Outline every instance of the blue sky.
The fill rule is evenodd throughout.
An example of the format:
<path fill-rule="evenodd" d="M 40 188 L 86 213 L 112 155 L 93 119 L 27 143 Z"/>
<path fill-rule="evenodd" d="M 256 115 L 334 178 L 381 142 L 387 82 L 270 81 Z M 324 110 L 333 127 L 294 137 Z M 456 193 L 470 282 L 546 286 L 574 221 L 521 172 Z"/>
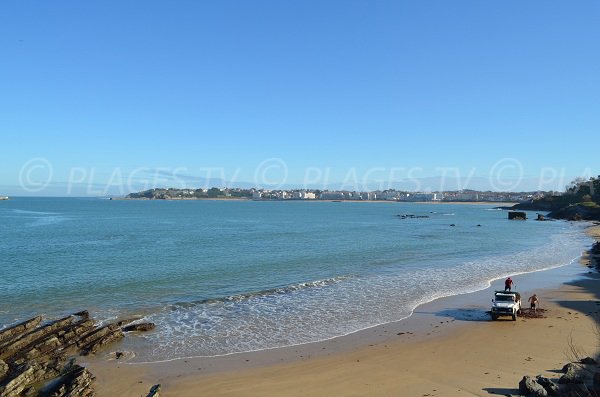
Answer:
<path fill-rule="evenodd" d="M 0 131 L 2 138 L 0 194 L 67 195 L 117 193 L 153 185 L 202 185 L 207 180 L 233 184 L 298 186 L 410 180 L 433 179 L 452 174 L 483 183 L 472 188 L 560 189 L 574 177 L 600 174 L 597 139 L 600 127 L 600 3 L 596 1 L 563 2 L 404 1 L 223 1 L 36 2 L 8 1 L 0 3 Z"/>

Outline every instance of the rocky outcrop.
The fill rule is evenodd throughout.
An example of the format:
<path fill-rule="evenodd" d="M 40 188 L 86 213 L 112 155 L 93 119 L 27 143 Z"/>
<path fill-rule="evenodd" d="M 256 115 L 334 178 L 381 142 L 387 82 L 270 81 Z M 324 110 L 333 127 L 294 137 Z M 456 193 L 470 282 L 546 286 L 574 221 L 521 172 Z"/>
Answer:
<path fill-rule="evenodd" d="M 510 211 L 509 213 L 508 211 L 508 219 L 511 220 L 526 220 L 527 218 L 527 216 L 525 212 L 514 211 Z"/>
<path fill-rule="evenodd" d="M 547 397 L 548 393 L 545 388 L 541 385 L 534 379 L 528 376 L 524 376 L 519 383 L 519 390 L 521 394 L 526 396 L 543 397 Z"/>
<path fill-rule="evenodd" d="M 154 329 L 155 328 L 155 324 L 151 323 L 137 323 L 139 324 L 128 325 L 130 326 L 123 327 L 123 331 L 126 332 L 138 331 L 139 332 L 146 332 Z"/>
<path fill-rule="evenodd" d="M 20 323 L 13 326 L 0 331 L 0 345 L 5 341 L 15 337 L 17 337 L 32 329 L 36 328 L 40 324 L 42 320 L 42 316 L 37 316 L 33 318 Z"/>
<path fill-rule="evenodd" d="M 77 342 L 77 346 L 80 348 L 83 355 L 88 355 L 96 352 L 103 347 L 124 337 L 124 334 L 121 328 L 116 324 L 111 324 L 95 330 L 83 336 L 81 340 Z"/>
<path fill-rule="evenodd" d="M 75 364 L 73 360 L 68 360 L 68 356 L 93 354 L 111 343 L 124 337 L 123 327 L 136 319 L 124 320 L 97 328 L 87 311 L 83 311 L 42 325 L 42 318 L 38 316 L 0 331 L 0 397 L 40 396 L 61 397 L 94 397 L 93 381 L 94 377 L 88 370 Z M 133 326 L 135 331 L 145 331 L 155 328 L 153 323 L 141 323 Z M 44 384 L 52 384 L 51 388 Z"/>
<path fill-rule="evenodd" d="M 93 386 L 94 377 L 87 369 L 78 365 L 74 365 L 70 371 L 61 377 L 53 388 L 44 394 L 52 397 L 93 397 L 95 394 Z"/>
<path fill-rule="evenodd" d="M 543 387 L 546 391 L 549 396 L 555 396 L 559 394 L 559 387 L 554 382 L 547 378 L 542 376 L 543 375 L 537 375 L 536 378 L 537 383 Z"/>
<path fill-rule="evenodd" d="M 66 328 L 74 322 L 74 316 L 69 316 L 50 323 L 44 326 L 37 328 L 30 332 L 18 335 L 12 338 L 8 338 L 4 343 L 0 345 L 0 359 L 8 360 L 22 352 L 27 348 L 47 337 L 55 332 Z"/>
<path fill-rule="evenodd" d="M 519 390 L 521 395 L 530 396 L 560 396 L 569 397 L 592 396 L 600 396 L 600 372 L 598 369 L 598 364 L 594 358 L 586 357 L 564 365 L 562 369 L 563 375 L 557 379 L 550 379 L 539 375 L 534 378 L 525 375 L 519 383 Z"/>
<path fill-rule="evenodd" d="M 60 375 L 64 361 L 57 359 L 42 363 L 33 362 L 21 365 L 11 370 L 11 376 L 4 380 L 0 386 L 0 396 L 5 397 L 16 397 L 21 396 L 23 391 L 27 390 L 32 385 L 55 378 Z"/>
<path fill-rule="evenodd" d="M 583 383 L 583 379 L 581 375 L 578 370 L 579 369 L 576 364 L 571 363 L 567 363 L 563 368 L 564 375 L 562 375 L 558 381 L 559 384 L 570 384 L 574 383 L 579 384 Z"/>
<path fill-rule="evenodd" d="M 581 364 L 588 365 L 597 365 L 598 363 L 594 358 L 590 357 L 586 357 L 584 358 L 583 358 L 579 361 Z"/>
<path fill-rule="evenodd" d="M 399 217 L 401 219 L 414 219 L 429 218 L 429 216 L 427 215 L 423 215 L 405 214 L 398 214 L 397 217 Z"/>
<path fill-rule="evenodd" d="M 587 206 L 582 204 L 576 204 L 554 210 L 548 214 L 550 217 L 558 219 L 563 219 L 575 221 L 584 220 L 600 220 L 600 208 L 596 207 Z"/>
<path fill-rule="evenodd" d="M 0 382 L 5 378 L 9 371 L 9 366 L 2 360 L 0 360 Z"/>

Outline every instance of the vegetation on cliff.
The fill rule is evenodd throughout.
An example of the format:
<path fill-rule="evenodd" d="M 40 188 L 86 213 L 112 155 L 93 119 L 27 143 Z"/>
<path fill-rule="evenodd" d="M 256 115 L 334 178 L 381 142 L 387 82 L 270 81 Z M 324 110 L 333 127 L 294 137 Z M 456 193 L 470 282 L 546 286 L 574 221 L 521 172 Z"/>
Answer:
<path fill-rule="evenodd" d="M 126 198 L 141 199 L 191 199 L 214 198 L 252 198 L 252 190 L 246 189 L 221 189 L 213 187 L 209 189 L 192 189 L 162 188 L 157 188 L 129 194 Z"/>
<path fill-rule="evenodd" d="M 549 216 L 560 219 L 579 220 L 600 220 L 600 176 L 596 177 L 592 177 L 588 180 L 581 178 L 576 179 L 566 188 L 566 192 L 561 195 L 557 195 L 545 196 L 528 202 L 517 204 L 514 209 L 545 211 L 550 211 Z"/>

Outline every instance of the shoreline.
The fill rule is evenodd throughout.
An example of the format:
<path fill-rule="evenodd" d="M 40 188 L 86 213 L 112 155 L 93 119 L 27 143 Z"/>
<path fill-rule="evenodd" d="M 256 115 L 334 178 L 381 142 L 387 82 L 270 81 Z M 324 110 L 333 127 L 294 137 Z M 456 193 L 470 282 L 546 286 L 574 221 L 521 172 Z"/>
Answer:
<path fill-rule="evenodd" d="M 518 333 L 537 349 L 535 354 L 545 355 L 550 348 L 548 343 L 557 346 L 552 355 L 552 365 L 558 369 L 559 359 L 567 347 L 566 328 L 572 332 L 576 323 L 578 329 L 591 329 L 593 323 L 587 314 L 571 315 L 572 311 L 565 311 L 565 297 L 578 297 L 578 302 L 587 302 L 595 308 L 587 290 L 599 291 L 597 274 L 586 275 L 586 258 L 583 254 L 581 261 L 553 269 L 516 276 L 516 281 L 525 301 L 528 294 L 535 290 L 542 300 L 541 307 L 549 307 L 548 318 L 527 320 L 491 322 L 487 313 L 491 289 L 502 287 L 500 279 L 492 282 L 490 287 L 479 291 L 437 299 L 418 306 L 410 317 L 400 321 L 381 325 L 347 335 L 316 343 L 208 358 L 198 357 L 151 364 L 128 364 L 99 357 L 87 363 L 97 377 L 98 396 L 120 395 L 131 396 L 143 394 L 153 384 L 162 383 L 164 395 L 193 396 L 195 390 L 210 390 L 209 395 L 317 395 L 332 394 L 367 395 L 387 395 L 386 388 L 373 390 L 355 383 L 365 384 L 385 378 L 385 383 L 403 389 L 408 385 L 401 380 L 387 379 L 384 367 L 357 373 L 355 367 L 364 360 L 373 363 L 387 360 L 410 374 L 412 362 L 403 356 L 411 354 L 414 359 L 419 350 L 435 348 L 449 351 L 460 348 L 485 348 L 488 344 L 502 352 L 502 343 L 507 336 L 503 329 L 508 328 Z M 557 330 L 562 340 L 555 335 L 543 343 L 537 343 L 536 333 L 546 332 L 551 328 Z M 587 349 L 594 349 L 596 345 L 593 332 L 583 332 L 582 345 Z M 486 376 L 477 376 L 472 382 L 483 387 L 499 386 L 500 381 L 486 380 Z M 453 352 L 450 356 L 442 355 L 429 365 L 437 369 L 441 362 L 447 371 Z M 512 380 L 505 382 L 505 388 L 515 387 L 524 373 L 511 373 Z M 600 225 L 586 227 L 586 234 L 600 240 Z M 415 393 L 427 393 L 421 386 L 409 383 Z M 485 357 L 472 357 L 477 366 L 485 365 Z M 335 380 L 340 376 L 350 379 L 348 385 L 340 384 Z M 545 289 L 538 288 L 540 276 L 544 278 Z M 301 388 L 309 384 L 311 392 L 303 393 Z M 511 356 L 515 363 L 523 364 L 520 359 Z M 538 372 L 550 368 L 549 364 L 539 368 Z M 568 325 L 564 321 L 565 316 L 572 317 Z M 470 343 L 469 340 L 480 340 L 480 344 Z M 488 394 L 479 390 L 475 395 Z M 437 387 L 443 387 L 432 378 Z M 353 393 L 354 389 L 363 391 Z"/>
<path fill-rule="evenodd" d="M 443 205 L 445 204 L 454 205 L 481 205 L 504 206 L 514 206 L 517 202 L 479 201 L 410 201 L 388 200 L 349 200 L 345 199 L 341 200 L 325 199 L 255 199 L 244 197 L 225 197 L 203 198 L 172 198 L 158 199 L 146 198 L 110 197 L 110 201 L 228 201 L 237 202 L 241 201 L 248 202 L 312 202 L 316 203 L 320 202 L 351 203 L 395 203 L 418 204 Z"/>

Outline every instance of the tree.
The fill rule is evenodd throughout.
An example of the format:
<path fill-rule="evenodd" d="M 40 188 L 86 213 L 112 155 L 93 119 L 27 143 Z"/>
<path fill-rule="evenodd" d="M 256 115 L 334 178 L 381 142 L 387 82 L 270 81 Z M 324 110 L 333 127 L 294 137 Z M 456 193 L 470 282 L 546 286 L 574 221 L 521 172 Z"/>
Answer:
<path fill-rule="evenodd" d="M 222 196 L 222 194 L 221 190 L 215 187 L 211 188 L 210 188 L 207 193 L 208 193 L 208 197 L 212 198 L 216 198 L 217 197 Z"/>

